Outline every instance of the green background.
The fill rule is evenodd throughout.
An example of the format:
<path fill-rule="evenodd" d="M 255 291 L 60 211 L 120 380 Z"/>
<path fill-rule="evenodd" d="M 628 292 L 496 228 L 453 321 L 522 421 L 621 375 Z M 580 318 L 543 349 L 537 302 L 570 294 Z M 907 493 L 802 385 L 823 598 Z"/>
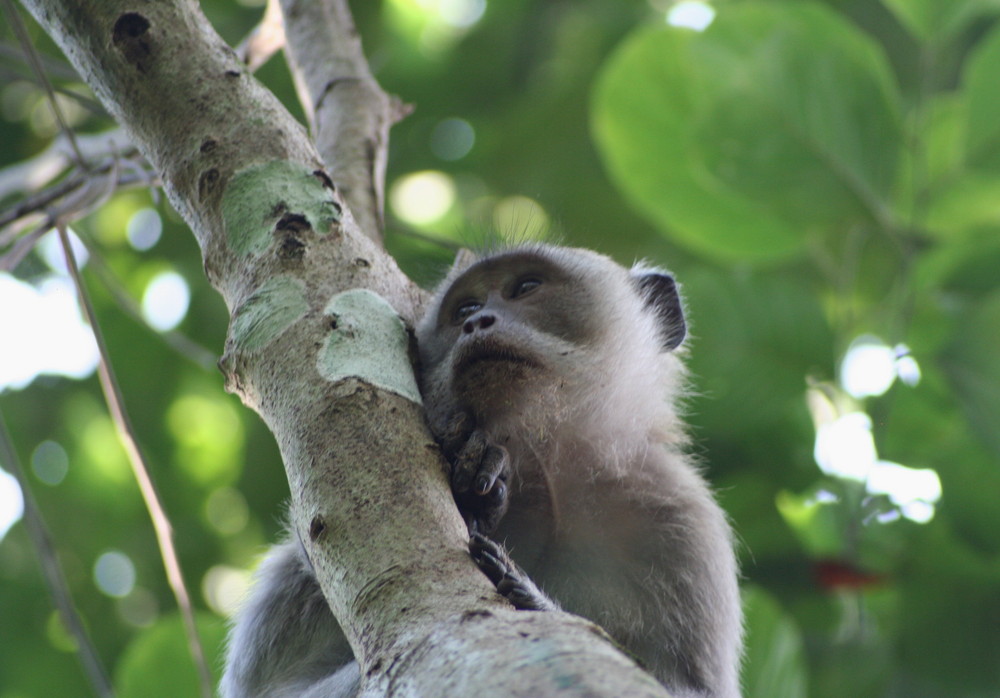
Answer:
<path fill-rule="evenodd" d="M 413 279 L 431 285 L 452 251 L 425 238 L 461 242 L 466 221 L 519 237 L 544 231 L 558 240 L 607 252 L 625 264 L 642 257 L 672 269 L 682 284 L 691 318 L 692 393 L 686 407 L 696 446 L 739 535 L 749 637 L 743 685 L 747 696 L 1000 696 L 1000 301 L 1000 4 L 994 0 L 718 1 L 715 20 L 703 33 L 666 25 L 669 0 L 494 0 L 471 27 L 452 28 L 423 2 L 355 2 L 356 18 L 378 81 L 417 109 L 392 131 L 388 187 L 417 171 L 447 174 L 457 194 L 447 214 L 419 225 L 387 212 L 387 244 Z M 146 515 L 93 377 L 80 381 L 43 375 L 26 388 L 0 393 L 0 406 L 29 473 L 44 441 L 57 442 L 68 456 L 69 472 L 55 487 L 29 475 L 86 624 L 122 696 L 194 695 L 194 678 Z M 212 573 L 249 568 L 278 532 L 287 487 L 273 440 L 258 418 L 223 391 L 221 374 L 173 351 L 159 336 L 122 312 L 91 263 L 85 273 L 126 399 L 169 513 L 215 669 L 225 620 L 209 601 Z M 223 302 L 204 280 L 196 243 L 176 214 L 144 192 L 129 191 L 75 226 L 135 299 L 157 272 L 173 268 L 192 288 L 191 309 L 177 330 L 218 355 L 228 322 Z M 36 556 L 20 523 L 0 543 L 0 698 L 90 695 L 41 582 Z M 943 494 L 928 524 L 892 517 L 893 504 L 852 482 L 823 475 L 813 457 L 815 431 L 805 399 L 809 384 L 826 393 L 838 409 L 869 414 L 880 458 L 939 473 Z M 0 167 L 23 160 L 47 147 L 55 133 L 41 92 L 14 54 L 1 58 Z M 923 372 L 918 386 L 896 384 L 882 396 L 854 402 L 837 385 L 839 363 L 851 341 L 865 333 L 908 347 Z M 99 592 L 92 571 L 98 556 L 111 549 L 126 553 L 137 569 L 136 587 L 122 600 Z M 262 10 L 226 1 L 204 0 L 201 5 L 225 39 L 234 45 L 250 30 Z M 132 213 L 155 204 L 162 215 L 165 233 L 148 253 L 132 250 L 123 232 Z M 300 116 L 281 56 L 261 68 L 258 77 Z M 447 136 L 441 122 L 457 118 L 472 126 L 476 142 L 465 155 Z M 79 132 L 98 132 L 111 124 L 77 107 L 71 119 Z M 18 278 L 35 282 L 49 271 L 33 254 L 15 271 Z M 41 52 L 59 54 L 33 23 L 32 36 Z M 16 45 L 6 24 L 0 36 L 7 47 Z M 59 79 L 57 84 L 86 92 L 76 80 Z"/>

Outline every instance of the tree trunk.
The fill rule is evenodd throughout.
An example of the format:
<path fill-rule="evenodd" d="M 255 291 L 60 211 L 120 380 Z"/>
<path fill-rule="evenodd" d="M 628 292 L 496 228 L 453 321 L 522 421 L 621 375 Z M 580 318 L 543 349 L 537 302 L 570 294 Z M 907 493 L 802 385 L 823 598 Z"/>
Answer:
<path fill-rule="evenodd" d="M 307 548 L 325 594 L 361 663 L 364 695 L 666 695 L 656 682 L 599 636 L 592 623 L 561 613 L 516 612 L 497 596 L 467 555 L 467 533 L 450 496 L 440 453 L 426 428 L 410 361 L 410 328 L 425 297 L 401 272 L 379 244 L 383 171 L 388 126 L 401 112 L 368 75 L 345 5 L 284 1 L 298 80 L 309 95 L 312 117 L 330 167 L 326 166 L 301 125 L 258 83 L 211 27 L 193 0 L 24 0 L 24 4 L 57 42 L 112 115 L 160 173 L 166 193 L 198 238 L 208 279 L 224 297 L 231 315 L 222 367 L 229 387 L 263 418 L 279 443 L 292 493 L 293 526 Z M 319 51 L 343 52 L 334 59 Z"/>

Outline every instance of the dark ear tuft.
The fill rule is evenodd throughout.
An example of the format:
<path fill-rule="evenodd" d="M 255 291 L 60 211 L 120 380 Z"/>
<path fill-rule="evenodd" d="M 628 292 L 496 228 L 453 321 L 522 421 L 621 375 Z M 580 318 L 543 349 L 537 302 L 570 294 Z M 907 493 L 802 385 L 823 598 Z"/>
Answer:
<path fill-rule="evenodd" d="M 661 338 L 661 348 L 665 351 L 676 349 L 683 341 L 686 335 L 686 324 L 679 294 L 673 276 L 660 271 L 639 270 L 633 272 L 633 279 L 646 306 L 655 316 L 659 326 Z"/>

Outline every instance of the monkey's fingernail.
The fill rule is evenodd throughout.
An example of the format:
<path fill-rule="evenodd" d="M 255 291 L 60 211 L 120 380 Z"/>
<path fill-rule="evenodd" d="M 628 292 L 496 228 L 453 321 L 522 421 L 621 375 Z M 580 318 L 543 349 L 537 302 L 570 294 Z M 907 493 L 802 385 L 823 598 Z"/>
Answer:
<path fill-rule="evenodd" d="M 483 494 L 487 493 L 490 489 L 492 485 L 491 479 L 487 476 L 480 476 L 476 481 L 475 486 L 475 490 L 477 494 Z"/>
<path fill-rule="evenodd" d="M 500 569 L 506 570 L 506 564 L 502 562 L 499 558 L 489 553 L 484 553 L 484 557 L 488 558 L 492 565 Z"/>

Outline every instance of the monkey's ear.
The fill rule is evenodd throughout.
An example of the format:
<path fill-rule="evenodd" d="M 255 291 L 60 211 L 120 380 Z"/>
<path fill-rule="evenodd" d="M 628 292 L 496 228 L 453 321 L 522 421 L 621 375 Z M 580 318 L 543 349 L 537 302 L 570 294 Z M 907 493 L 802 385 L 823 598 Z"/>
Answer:
<path fill-rule="evenodd" d="M 480 260 L 480 256 L 472 250 L 463 247 L 459 249 L 448 275 L 450 277 L 462 272 L 467 269 Z"/>
<path fill-rule="evenodd" d="M 663 351 L 670 351 L 677 348 L 683 341 L 686 335 L 686 324 L 679 292 L 672 276 L 663 272 L 638 269 L 632 272 L 634 281 L 648 310 L 654 314 L 659 326 Z"/>

